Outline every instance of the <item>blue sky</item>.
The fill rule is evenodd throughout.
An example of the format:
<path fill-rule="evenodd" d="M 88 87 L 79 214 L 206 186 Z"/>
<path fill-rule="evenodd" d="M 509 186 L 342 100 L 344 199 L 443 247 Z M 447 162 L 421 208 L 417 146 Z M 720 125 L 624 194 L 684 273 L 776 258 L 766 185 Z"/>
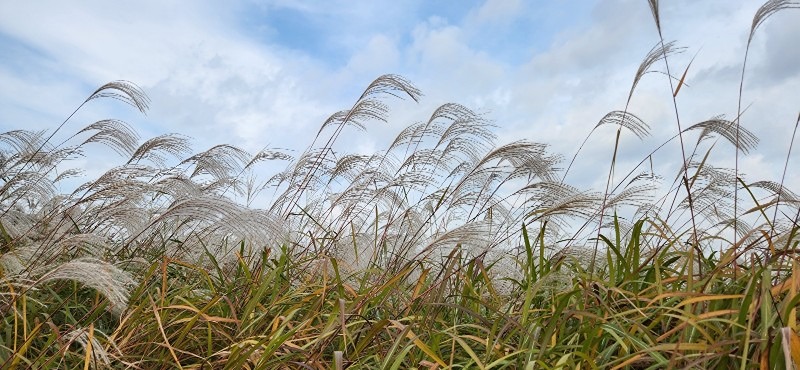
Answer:
<path fill-rule="evenodd" d="M 426 119 L 436 106 L 453 101 L 482 112 L 495 123 L 501 142 L 523 138 L 552 145 L 553 151 L 571 159 L 578 143 L 607 112 L 622 108 L 639 61 L 659 39 L 646 0 L 566 1 L 483 0 L 327 1 L 256 0 L 236 2 L 192 1 L 102 2 L 2 2 L 0 8 L 0 130 L 55 128 L 93 89 L 111 80 L 124 79 L 138 83 L 152 98 L 151 111 L 144 117 L 114 102 L 93 103 L 70 122 L 67 131 L 74 132 L 97 119 L 113 117 L 127 120 L 145 138 L 175 131 L 192 137 L 197 151 L 226 142 L 256 151 L 268 146 L 303 150 L 327 115 L 349 106 L 371 80 L 384 73 L 403 74 L 426 94 L 420 103 L 393 102 L 391 121 L 347 136 L 349 148 L 366 153 L 380 148 L 407 124 Z M 697 55 L 677 101 L 684 126 L 722 114 L 734 118 L 743 52 L 752 17 L 761 2 L 712 0 L 661 2 L 664 37 L 688 48 L 670 61 L 673 71 L 683 71 L 692 56 Z M 745 83 L 744 103 L 750 106 L 741 122 L 762 139 L 757 150 L 743 161 L 748 178 L 779 180 L 790 134 L 800 107 L 800 52 L 796 46 L 800 28 L 800 11 L 789 11 L 769 19 L 755 37 Z M 641 82 L 630 109 L 653 127 L 653 136 L 640 143 L 632 134 L 623 135 L 620 165 L 625 171 L 653 148 L 675 133 L 676 123 L 667 79 L 652 73 Z M 572 180 L 586 187 L 601 187 L 612 152 L 614 128 L 597 131 L 578 160 Z M 668 178 L 677 168 L 676 146 L 668 146 L 658 158 L 658 169 Z M 90 173 L 121 160 L 108 150 L 109 157 L 92 157 L 77 162 Z M 733 149 L 721 142 L 713 160 L 729 164 Z M 800 184 L 800 170 L 790 176 L 790 183 Z"/>

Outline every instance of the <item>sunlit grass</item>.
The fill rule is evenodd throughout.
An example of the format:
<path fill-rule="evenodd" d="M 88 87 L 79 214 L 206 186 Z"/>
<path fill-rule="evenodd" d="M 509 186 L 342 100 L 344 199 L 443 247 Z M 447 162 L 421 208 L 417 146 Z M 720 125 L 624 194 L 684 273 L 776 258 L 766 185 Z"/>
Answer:
<path fill-rule="evenodd" d="M 682 49 L 660 39 L 636 72 L 625 109 L 606 114 L 593 129 L 617 128 L 617 142 L 610 148 L 607 187 L 601 191 L 583 190 L 563 182 L 573 163 L 560 170 L 561 156 L 549 153 L 546 145 L 524 141 L 498 145 L 487 119 L 458 104 L 444 104 L 426 120 L 403 129 L 394 142 L 374 155 L 350 155 L 335 144 L 346 128 L 386 120 L 391 98 L 421 99 L 421 92 L 400 76 L 388 75 L 376 79 L 349 109 L 331 115 L 308 148 L 295 158 L 280 149 L 251 154 L 233 145 L 219 145 L 193 155 L 186 137 L 166 134 L 140 143 L 136 132 L 124 122 L 104 119 L 61 142 L 53 139 L 69 126 L 69 117 L 50 134 L 20 130 L 0 134 L 0 313 L 0 368 L 367 369 L 507 369 L 790 368 L 800 363 L 800 337 L 796 332 L 800 282 L 798 259 L 800 199 L 779 180 L 745 181 L 737 169 L 719 168 L 709 161 L 709 137 L 730 143 L 737 158 L 754 150 L 758 139 L 738 122 L 717 117 L 697 124 L 682 124 L 676 99 L 686 76 L 670 76 L 668 59 Z M 621 135 L 648 136 L 649 126 L 628 109 L 637 83 L 663 62 L 678 125 L 675 135 L 662 142 L 680 142 L 680 173 L 660 175 L 636 167 L 620 177 L 617 161 Z M 125 158 L 119 166 L 63 195 L 55 189 L 75 172 L 62 169 L 86 147 L 100 142 Z M 145 112 L 150 101 L 135 84 L 118 80 L 96 90 L 78 109 L 94 99 L 112 97 Z M 799 5 L 789 1 L 770 1 L 758 10 L 749 38 L 770 14 Z M 287 161 L 286 170 L 263 179 L 257 164 L 268 160 Z M 263 210 L 248 205 L 272 194 Z M 649 1 L 659 31 L 658 2 Z M 660 178 L 675 178 L 672 184 L 660 184 Z M 791 148 L 783 170 L 788 172 Z"/>

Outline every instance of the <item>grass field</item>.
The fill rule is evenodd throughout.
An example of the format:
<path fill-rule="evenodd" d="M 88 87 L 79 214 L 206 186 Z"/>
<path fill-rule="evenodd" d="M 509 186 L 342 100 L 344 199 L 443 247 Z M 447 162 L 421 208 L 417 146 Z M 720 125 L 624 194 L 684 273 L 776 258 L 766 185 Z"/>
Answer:
<path fill-rule="evenodd" d="M 800 365 L 800 343 L 796 307 L 800 301 L 800 224 L 800 199 L 783 180 L 797 165 L 792 149 L 799 120 L 786 123 L 786 155 L 781 179 L 748 179 L 740 173 L 740 158 L 755 150 L 759 139 L 738 121 L 745 108 L 698 123 L 682 123 L 677 99 L 690 67 L 670 65 L 670 58 L 684 50 L 661 38 L 632 74 L 632 84 L 624 108 L 603 116 L 585 140 L 598 130 L 616 130 L 616 142 L 608 145 L 608 172 L 605 189 L 582 189 L 564 182 L 583 145 L 567 157 L 550 152 L 547 145 L 524 140 L 498 145 L 490 119 L 458 104 L 444 104 L 422 122 L 404 128 L 389 146 L 371 155 L 349 154 L 335 145 L 349 130 L 385 120 L 395 99 L 420 100 L 421 92 L 402 76 L 384 75 L 372 82 L 350 108 L 331 115 L 307 149 L 295 156 L 284 150 L 265 150 L 254 155 L 227 143 L 195 153 L 184 136 L 169 133 L 142 142 L 131 125 L 116 119 L 98 121 L 70 135 L 71 116 L 49 132 L 7 131 L 0 138 L 0 368 L 358 369 L 632 369 L 677 368 L 790 369 Z M 675 145 L 678 173 L 654 174 L 651 155 L 634 168 L 617 168 L 621 136 L 648 137 L 651 127 L 627 108 L 643 78 L 662 80 L 674 93 L 665 97 L 675 109 L 675 131 L 653 153 Z M 100 176 L 77 186 L 66 185 L 84 181 L 69 164 L 87 149 L 100 144 L 124 159 Z M 133 82 L 114 81 L 91 93 L 75 112 L 103 99 L 117 99 L 144 113 L 151 101 Z M 747 51 L 760 26 L 774 13 L 799 6 L 799 2 L 770 0 L 760 8 L 751 25 Z M 710 153 L 729 150 L 735 168 L 714 165 Z M 286 169 L 264 176 L 265 162 L 285 164 Z M 661 35 L 658 1 L 649 0 L 656 27 Z M 740 95 L 746 88 L 747 58 L 744 54 Z"/>

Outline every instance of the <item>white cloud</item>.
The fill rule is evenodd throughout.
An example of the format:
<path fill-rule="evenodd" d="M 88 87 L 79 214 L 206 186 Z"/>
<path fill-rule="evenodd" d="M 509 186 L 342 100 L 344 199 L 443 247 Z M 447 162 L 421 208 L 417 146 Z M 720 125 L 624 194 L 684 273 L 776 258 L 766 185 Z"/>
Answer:
<path fill-rule="evenodd" d="M 475 16 L 476 20 L 480 22 L 502 22 L 519 15 L 519 13 L 523 6 L 522 0 L 488 0 L 476 11 Z"/>
<path fill-rule="evenodd" d="M 326 104 L 315 101 L 315 96 L 307 91 L 310 87 L 309 79 L 318 78 L 320 69 L 314 62 L 299 54 L 258 44 L 228 25 L 234 13 L 233 9 L 213 9 L 209 6 L 188 6 L 184 4 L 113 4 L 99 3 L 84 9 L 60 2 L 36 6 L 31 3 L 6 4 L 0 17 L 1 31 L 34 47 L 65 66 L 74 79 L 72 91 L 98 86 L 110 80 L 127 79 L 136 82 L 152 96 L 153 102 L 145 134 L 153 135 L 176 131 L 196 137 L 199 148 L 225 142 L 241 145 L 252 150 L 284 140 L 271 133 L 280 130 L 289 134 L 321 120 L 328 113 Z M 40 82 L 39 91 L 70 83 L 51 80 Z M 6 76 L 18 85 L 23 82 Z M 28 26 L 35 19 L 38 27 Z M 73 100 L 69 104 L 77 104 L 81 100 Z M 84 95 L 92 90 L 83 90 Z"/>
<path fill-rule="evenodd" d="M 3 129 L 19 128 L 18 121 L 64 118 L 93 88 L 110 80 L 125 78 L 141 84 L 154 99 L 149 117 L 133 119 L 146 136 L 176 131 L 198 138 L 198 148 L 224 142 L 238 144 L 255 151 L 268 144 L 302 150 L 327 114 L 347 107 L 373 78 L 385 73 L 401 73 L 420 86 L 426 95 L 421 104 L 393 103 L 393 126 L 373 125 L 359 150 L 380 147 L 402 126 L 426 118 L 437 104 L 458 102 L 487 113 L 497 124 L 502 141 L 524 138 L 552 144 L 555 151 L 570 159 L 578 143 L 607 111 L 622 109 L 638 62 L 659 39 L 647 3 L 618 0 L 596 2 L 586 18 L 562 11 L 548 16 L 553 7 L 586 7 L 588 2 L 532 5 L 519 1 L 488 1 L 459 12 L 421 2 L 259 2 L 260 8 L 211 2 L 113 3 L 11 2 L 0 5 L 0 36 L 20 45 L 20 53 L 0 62 L 0 123 Z M 734 119 L 744 44 L 757 4 L 718 0 L 703 2 L 661 2 L 664 37 L 690 49 L 670 60 L 671 72 L 679 76 L 693 56 L 698 53 L 677 100 L 683 127 L 722 113 Z M 800 80 L 795 40 L 798 12 L 789 11 L 768 20 L 755 37 L 745 88 L 744 105 L 752 104 L 741 121 L 763 138 L 757 155 L 742 164 L 749 167 L 781 162 L 787 135 L 799 108 L 792 94 Z M 640 144 L 632 135 L 624 135 L 621 168 L 639 161 L 644 154 L 677 132 L 667 78 L 659 74 L 647 74 L 638 88 L 630 109 L 652 125 L 654 137 Z M 305 45 L 294 45 L 286 33 L 262 34 L 244 26 L 241 17 L 269 14 L 277 9 L 288 9 L 300 13 L 326 47 L 345 56 L 339 63 Z M 602 185 L 613 146 L 614 129 L 599 130 L 586 146 L 572 175 L 577 182 Z M 561 29 L 535 28 L 519 34 L 507 24 L 543 19 Z M 495 49 L 500 40 L 503 47 L 518 48 L 525 61 L 511 60 Z M 659 156 L 674 166 L 675 145 Z M 474 39 L 493 30 L 501 36 Z M 774 178 L 779 168 L 770 166 Z M 720 143 L 720 150 L 733 152 Z"/>
<path fill-rule="evenodd" d="M 365 46 L 361 49 L 355 52 L 348 62 L 346 69 L 356 74 L 370 76 L 378 76 L 398 69 L 400 60 L 400 52 L 397 48 L 395 41 L 383 34 L 378 34 L 371 37 Z"/>

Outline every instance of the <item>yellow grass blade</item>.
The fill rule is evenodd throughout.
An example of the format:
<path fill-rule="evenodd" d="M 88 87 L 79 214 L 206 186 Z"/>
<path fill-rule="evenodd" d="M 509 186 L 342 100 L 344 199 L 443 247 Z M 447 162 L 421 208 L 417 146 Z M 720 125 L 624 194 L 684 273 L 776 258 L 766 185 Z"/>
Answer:
<path fill-rule="evenodd" d="M 416 346 L 426 354 L 438 364 L 443 367 L 447 367 L 447 364 L 440 358 L 422 341 L 418 337 L 412 330 L 407 330 L 406 337 L 411 340 L 414 344 Z M 398 321 L 394 320 L 390 320 L 394 326 L 400 329 L 405 329 L 406 326 Z"/>
<path fill-rule="evenodd" d="M 681 88 L 685 83 L 685 79 L 687 75 L 689 69 L 697 54 L 695 54 L 695 55 L 689 63 L 684 71 L 680 80 L 679 81 L 673 94 L 673 97 L 676 97 L 679 92 Z"/>
<path fill-rule="evenodd" d="M 94 323 L 90 323 L 88 331 L 88 338 L 85 350 L 84 366 L 84 370 L 89 370 L 90 368 L 91 361 L 93 349 L 92 344 L 93 340 L 94 328 Z"/>
<path fill-rule="evenodd" d="M 705 295 L 697 297 L 690 298 L 683 301 L 676 306 L 676 308 L 700 302 L 712 301 L 713 300 L 736 299 L 740 299 L 744 296 L 740 294 L 728 294 L 726 295 Z"/>
<path fill-rule="evenodd" d="M 150 302 L 152 309 L 154 317 L 156 320 L 158 328 L 163 339 L 166 347 L 169 351 L 174 360 L 176 365 L 179 369 L 183 369 L 171 344 L 170 343 L 165 331 L 157 308 L 154 302 L 151 297 L 147 297 L 150 298 Z"/>

